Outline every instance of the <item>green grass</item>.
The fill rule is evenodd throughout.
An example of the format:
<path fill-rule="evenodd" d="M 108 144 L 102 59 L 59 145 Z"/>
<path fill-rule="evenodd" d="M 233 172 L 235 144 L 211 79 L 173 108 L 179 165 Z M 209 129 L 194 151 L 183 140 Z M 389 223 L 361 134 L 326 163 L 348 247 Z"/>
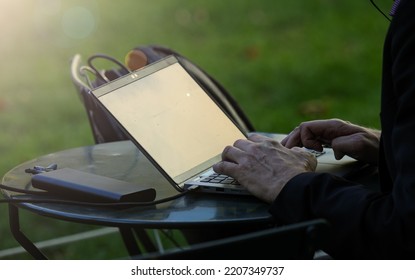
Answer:
<path fill-rule="evenodd" d="M 156 43 L 171 47 L 189 58 L 206 70 L 228 89 L 246 112 L 258 130 L 287 133 L 300 122 L 316 118 L 340 117 L 362 125 L 379 127 L 378 117 L 382 44 L 388 22 L 366 1 L 294 0 L 290 1 L 272 0 L 247 1 L 233 0 L 162 0 L 86 1 L 76 0 L 54 1 L 1 1 L 0 30 L 3 36 L 0 46 L 1 64 L 0 87 L 0 126 L 2 130 L 0 172 L 4 174 L 18 164 L 45 154 L 74 147 L 93 144 L 93 140 L 84 109 L 70 80 L 69 60 L 77 52 L 85 57 L 97 52 L 109 54 L 121 60 L 133 46 Z M 68 246 L 49 252 L 52 258 L 69 259 L 93 259 L 118 258 L 126 253 L 119 240 L 112 235 L 104 241 L 87 241 L 88 253 L 83 249 L 84 243 L 78 247 Z M 36 241 L 88 229 L 85 225 L 60 222 L 23 212 L 24 225 Z M 0 210 L 4 217 L 0 221 L 0 250 L 17 246 L 8 229 L 6 205 L 1 205 Z M 84 18 L 70 18 L 76 11 L 91 16 Z M 390 1 L 383 0 L 378 3 L 386 10 Z M 31 258 L 26 255 L 15 258 Z"/>

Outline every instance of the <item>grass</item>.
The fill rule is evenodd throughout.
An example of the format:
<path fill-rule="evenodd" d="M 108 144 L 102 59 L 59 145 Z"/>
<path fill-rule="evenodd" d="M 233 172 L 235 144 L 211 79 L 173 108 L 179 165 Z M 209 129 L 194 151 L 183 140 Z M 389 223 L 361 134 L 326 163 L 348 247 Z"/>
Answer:
<path fill-rule="evenodd" d="M 155 43 L 168 46 L 182 53 L 210 73 L 230 91 L 253 122 L 257 130 L 287 133 L 300 122 L 316 118 L 338 117 L 363 125 L 379 128 L 378 117 L 382 44 L 388 22 L 366 1 L 295 0 L 291 1 L 261 0 L 257 1 L 221 0 L 162 0 L 87 1 L 75 0 L 11 1 L 0 0 L 0 30 L 4 37 L 0 45 L 1 64 L 0 87 L 0 125 L 2 129 L 0 173 L 4 174 L 16 165 L 42 155 L 69 148 L 94 144 L 86 115 L 70 79 L 69 60 L 77 52 L 85 57 L 97 52 L 109 54 L 121 60 L 133 46 Z M 86 251 L 83 244 L 61 248 L 48 252 L 54 259 L 95 259 L 118 258 L 126 254 L 115 234 L 104 240 L 88 241 Z M 28 229 L 33 240 L 42 240 L 92 228 L 88 226 L 56 221 L 23 212 L 24 227 Z M 3 217 L 0 221 L 0 250 L 17 246 L 10 233 L 7 222 L 7 207 L 3 204 L 0 208 Z M 380 0 L 379 5 L 386 10 L 390 1 Z M 27 254 L 12 258 L 30 258 Z"/>

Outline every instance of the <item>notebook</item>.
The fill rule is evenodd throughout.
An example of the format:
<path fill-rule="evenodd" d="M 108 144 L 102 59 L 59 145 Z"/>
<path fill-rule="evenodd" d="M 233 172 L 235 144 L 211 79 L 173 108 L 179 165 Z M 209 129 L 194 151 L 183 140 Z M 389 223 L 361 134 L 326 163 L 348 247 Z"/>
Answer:
<path fill-rule="evenodd" d="M 179 192 L 197 185 L 199 191 L 204 192 L 240 194 L 249 194 L 245 188 L 238 184 L 228 184 L 231 179 L 225 179 L 228 183 L 217 183 L 222 177 L 213 182 L 207 182 L 206 178 L 214 173 L 212 165 L 220 160 L 224 148 L 239 139 L 247 137 L 220 108 L 215 102 L 191 76 L 174 56 L 169 56 L 163 59 L 113 81 L 91 91 L 92 95 L 117 122 L 130 138 L 133 143 L 141 150 L 152 163 Z"/>

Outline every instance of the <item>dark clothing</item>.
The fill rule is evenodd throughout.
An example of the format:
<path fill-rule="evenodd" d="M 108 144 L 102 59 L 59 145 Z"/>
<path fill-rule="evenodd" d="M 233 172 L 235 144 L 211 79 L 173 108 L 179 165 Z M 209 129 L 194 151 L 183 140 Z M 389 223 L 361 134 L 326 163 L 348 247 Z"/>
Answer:
<path fill-rule="evenodd" d="M 402 0 L 392 21 L 387 34 L 384 47 L 381 106 L 381 127 L 382 133 L 380 147 L 379 173 L 380 191 L 376 192 L 365 187 L 328 174 L 310 173 L 301 174 L 293 178 L 285 187 L 271 206 L 270 211 L 279 223 L 291 223 L 316 218 L 326 218 L 331 225 L 332 233 L 326 252 L 334 258 L 343 259 L 415 259 L 415 0 Z"/>

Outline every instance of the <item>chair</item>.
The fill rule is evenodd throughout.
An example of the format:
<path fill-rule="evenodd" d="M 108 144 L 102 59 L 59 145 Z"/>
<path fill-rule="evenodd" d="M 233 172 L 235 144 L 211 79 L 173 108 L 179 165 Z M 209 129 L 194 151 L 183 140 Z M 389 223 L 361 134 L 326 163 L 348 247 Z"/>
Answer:
<path fill-rule="evenodd" d="M 87 74 L 89 67 L 82 64 L 82 60 L 81 55 L 77 54 L 72 58 L 71 65 L 71 78 L 86 111 L 91 128 L 95 143 L 103 143 L 117 141 L 127 140 L 128 138 L 118 125 L 103 109 L 93 98 L 90 93 L 91 89 L 99 85 L 98 79 L 92 83 L 88 83 L 89 81 Z"/>
<path fill-rule="evenodd" d="M 90 56 L 85 65 L 80 54 L 76 54 L 71 61 L 70 69 L 71 77 L 88 117 L 95 143 L 103 143 L 117 141 L 128 140 L 128 137 L 114 120 L 91 95 L 90 90 L 131 72 L 124 64 L 109 56 L 101 54 L 97 54 Z M 175 55 L 185 68 L 208 93 L 215 99 L 218 104 L 244 132 L 249 132 L 254 131 L 254 127 L 248 118 L 232 96 L 227 92 L 223 86 L 212 77 L 185 57 L 170 49 L 162 46 L 149 45 L 135 48 L 129 53 L 139 57 L 139 67 L 142 67 L 169 55 Z M 143 244 L 146 251 L 157 251 L 145 230 L 136 228 L 132 229 L 128 228 L 119 228 L 120 232 L 129 251 L 130 255 L 135 255 L 142 252 L 135 242 L 134 233 Z M 97 59 L 102 59 L 113 63 L 116 67 L 109 69 L 98 69 L 93 63 Z"/>
<path fill-rule="evenodd" d="M 181 250 L 171 250 L 164 253 L 153 253 L 145 255 L 136 256 L 135 259 L 194 260 L 260 260 L 271 259 L 296 260 L 313 259 L 315 252 L 323 248 L 328 237 L 329 224 L 323 218 L 314 220 L 268 229 L 212 241 L 196 244 Z"/>
<path fill-rule="evenodd" d="M 82 58 L 80 54 L 76 54 L 71 61 L 71 77 L 83 104 L 86 110 L 96 144 L 115 141 L 127 140 L 128 138 L 115 122 L 90 95 L 90 90 L 98 86 L 124 75 L 128 74 L 130 69 L 110 56 L 99 54 L 88 57 L 87 64 L 82 64 Z M 225 89 L 220 83 L 207 73 L 188 59 L 176 52 L 168 48 L 161 46 L 148 45 L 139 47 L 133 49 L 134 54 L 140 53 L 141 57 L 140 62 L 144 66 L 169 55 L 175 55 L 186 69 L 196 80 L 215 100 L 218 104 L 244 132 L 250 132 L 254 131 L 254 127 L 249 119 L 235 100 Z M 97 69 L 92 63 L 97 57 L 115 63 L 116 67 L 111 69 Z M 93 80 L 89 79 L 88 73 L 93 73 Z"/>

